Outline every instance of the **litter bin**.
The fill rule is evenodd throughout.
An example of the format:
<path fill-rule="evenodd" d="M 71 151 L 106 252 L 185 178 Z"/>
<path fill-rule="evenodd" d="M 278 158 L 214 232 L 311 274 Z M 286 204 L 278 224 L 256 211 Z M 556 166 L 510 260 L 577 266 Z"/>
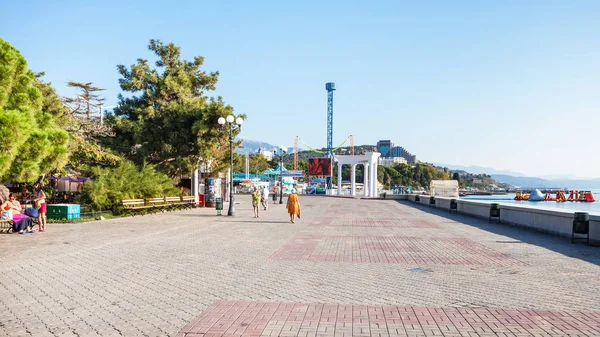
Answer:
<path fill-rule="evenodd" d="M 493 221 L 492 220 L 492 218 L 496 218 L 499 224 L 500 222 L 500 209 L 499 204 L 495 203 L 491 203 L 490 206 L 489 218 L 489 222 Z"/>
<path fill-rule="evenodd" d="M 71 221 L 74 219 L 80 219 L 80 209 L 81 209 L 79 204 L 48 204 L 46 213 L 48 219 L 54 220 L 67 221 Z"/>
<path fill-rule="evenodd" d="M 415 202 L 419 203 L 420 201 L 420 197 L 421 196 L 417 195 L 415 197 Z"/>
<path fill-rule="evenodd" d="M 199 205 L 197 206 L 201 207 L 205 207 L 205 195 L 203 194 L 199 194 Z"/>
<path fill-rule="evenodd" d="M 456 199 L 452 199 L 451 198 L 450 203 L 449 213 L 453 211 L 457 212 L 457 203 Z"/>
<path fill-rule="evenodd" d="M 587 244 L 589 244 L 589 214 L 585 212 L 575 212 L 574 217 L 572 231 L 572 244 L 577 239 L 585 239 Z M 582 234 L 587 236 L 583 238 L 575 238 L 575 234 Z"/>
<path fill-rule="evenodd" d="M 429 201 L 429 207 L 433 207 L 431 206 L 435 207 L 436 205 L 435 201 L 435 197 L 434 196 L 430 196 Z"/>
<path fill-rule="evenodd" d="M 223 209 L 223 199 L 221 198 L 216 198 L 216 205 L 217 215 L 222 215 L 221 212 Z"/>

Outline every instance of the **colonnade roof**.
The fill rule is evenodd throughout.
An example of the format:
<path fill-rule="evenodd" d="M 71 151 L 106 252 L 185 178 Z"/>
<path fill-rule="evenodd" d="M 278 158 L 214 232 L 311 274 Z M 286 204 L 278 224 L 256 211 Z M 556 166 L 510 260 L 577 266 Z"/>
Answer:
<path fill-rule="evenodd" d="M 345 165 L 346 164 L 377 164 L 377 159 L 380 157 L 381 153 L 377 152 L 368 152 L 362 155 L 334 155 L 334 160 L 339 164 Z"/>

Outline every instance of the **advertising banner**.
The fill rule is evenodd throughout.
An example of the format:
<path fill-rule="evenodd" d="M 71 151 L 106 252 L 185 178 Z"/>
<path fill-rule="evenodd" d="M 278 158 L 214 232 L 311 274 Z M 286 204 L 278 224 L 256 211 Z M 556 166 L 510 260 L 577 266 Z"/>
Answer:
<path fill-rule="evenodd" d="M 332 176 L 331 163 L 331 158 L 310 158 L 308 161 L 308 176 Z"/>
<path fill-rule="evenodd" d="M 308 182 L 306 189 L 306 194 L 326 194 L 327 188 L 327 178 L 319 177 L 309 177 Z"/>

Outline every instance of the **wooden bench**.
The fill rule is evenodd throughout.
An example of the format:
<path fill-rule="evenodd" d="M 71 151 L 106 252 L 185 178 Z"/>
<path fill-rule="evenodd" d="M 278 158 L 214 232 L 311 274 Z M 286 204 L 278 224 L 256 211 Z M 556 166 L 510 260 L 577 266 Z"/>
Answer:
<path fill-rule="evenodd" d="M 181 197 L 177 196 L 178 197 L 165 197 L 165 202 L 168 206 L 168 211 L 175 210 L 182 208 L 183 204 L 181 201 Z"/>
<path fill-rule="evenodd" d="M 7 233 L 11 233 L 12 231 L 13 225 L 13 221 L 11 220 L 0 220 L 0 233 L 6 232 Z"/>
<path fill-rule="evenodd" d="M 163 197 L 144 199 L 125 199 L 121 201 L 123 207 L 125 211 L 133 216 L 146 212 L 156 213 L 165 210 L 168 211 L 196 207 L 196 205 L 194 196 L 177 196 L 175 197 Z"/>
<path fill-rule="evenodd" d="M 0 233 L 11 233 L 13 229 L 13 220 L 0 220 Z M 30 217 L 32 221 L 31 227 L 32 231 L 37 224 L 38 226 L 38 223 L 37 218 L 32 218 Z"/>
<path fill-rule="evenodd" d="M 181 197 L 181 201 L 184 205 L 184 208 L 195 208 L 197 205 L 194 196 L 183 196 Z"/>
<path fill-rule="evenodd" d="M 146 199 L 146 204 L 147 206 L 151 206 L 150 212 L 156 213 L 163 210 L 169 206 L 167 205 L 164 197 L 160 197 L 158 198 L 154 198 Z"/>
<path fill-rule="evenodd" d="M 121 201 L 121 202 L 125 212 L 130 214 L 135 217 L 135 214 L 142 213 L 152 208 L 154 206 L 150 206 L 146 205 L 146 203 L 144 199 L 125 199 Z"/>

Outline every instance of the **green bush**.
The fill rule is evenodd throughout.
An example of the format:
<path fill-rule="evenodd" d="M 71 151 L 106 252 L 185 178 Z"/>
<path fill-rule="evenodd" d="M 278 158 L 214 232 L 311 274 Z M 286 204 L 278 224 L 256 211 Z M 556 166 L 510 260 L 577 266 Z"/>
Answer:
<path fill-rule="evenodd" d="M 80 198 L 80 202 L 87 205 L 90 210 L 111 210 L 114 212 L 119 212 L 122 199 L 137 199 L 158 197 L 165 196 L 176 196 L 180 194 L 179 189 L 176 188 L 173 182 L 167 175 L 157 172 L 152 165 L 144 164 L 141 168 L 129 161 L 122 161 L 117 167 L 111 168 L 94 168 L 91 174 L 93 181 L 85 183 L 83 188 L 83 192 Z"/>

